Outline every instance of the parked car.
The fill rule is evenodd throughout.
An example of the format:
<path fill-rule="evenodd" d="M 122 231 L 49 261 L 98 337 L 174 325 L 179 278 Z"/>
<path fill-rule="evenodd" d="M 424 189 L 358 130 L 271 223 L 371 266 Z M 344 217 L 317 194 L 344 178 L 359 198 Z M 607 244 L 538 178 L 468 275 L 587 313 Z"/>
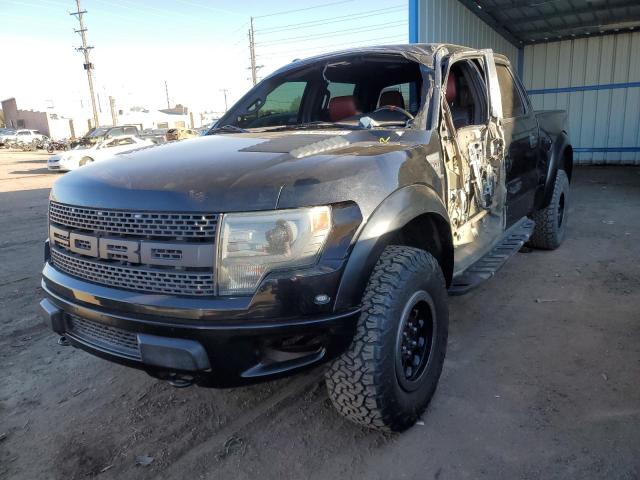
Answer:
<path fill-rule="evenodd" d="M 107 139 L 124 136 L 140 136 L 140 132 L 137 126 L 133 125 L 123 125 L 121 126 L 103 126 L 94 128 L 82 137 L 72 144 L 72 146 L 83 145 L 85 146 L 97 144 Z"/>
<path fill-rule="evenodd" d="M 0 134 L 0 139 L 1 137 L 3 143 L 12 141 L 20 143 L 31 143 L 35 141 L 43 141 L 48 139 L 48 137 L 40 132 L 36 130 L 26 129 L 18 129 L 4 134 Z"/>
<path fill-rule="evenodd" d="M 16 129 L 6 128 L 1 128 L 0 131 L 0 145 L 3 145 L 5 142 L 15 138 Z"/>
<path fill-rule="evenodd" d="M 199 136 L 199 134 L 196 130 L 181 128 L 173 128 L 167 130 L 166 137 L 167 141 L 171 141 L 182 140 Z"/>
<path fill-rule="evenodd" d="M 45 251 L 42 311 L 47 325 L 67 343 L 107 359 L 141 369 L 176 386 L 231 387 L 290 375 L 326 361 L 325 379 L 330 399 L 341 414 L 362 426 L 400 432 L 417 422 L 435 392 L 443 366 L 448 338 L 448 294 L 463 294 L 487 279 L 526 243 L 540 249 L 557 249 L 565 237 L 570 203 L 569 187 L 572 171 L 572 147 L 564 126 L 565 112 L 535 112 L 525 90 L 505 57 L 483 50 L 440 44 L 357 48 L 294 62 L 265 78 L 232 107 L 207 136 L 122 155 L 102 165 L 70 173 L 53 184 L 49 209 L 49 238 Z"/>
<path fill-rule="evenodd" d="M 47 164 L 48 170 L 54 171 L 67 171 L 75 169 L 91 163 L 109 158 L 119 153 L 130 151 L 155 144 L 151 141 L 133 136 L 119 136 L 105 140 L 93 145 L 79 145 L 68 151 L 50 157 Z"/>
<path fill-rule="evenodd" d="M 166 143 L 167 139 L 167 133 L 169 129 L 167 128 L 160 128 L 156 129 L 147 129 L 143 130 L 140 136 L 142 138 L 150 140 L 157 144 Z"/>

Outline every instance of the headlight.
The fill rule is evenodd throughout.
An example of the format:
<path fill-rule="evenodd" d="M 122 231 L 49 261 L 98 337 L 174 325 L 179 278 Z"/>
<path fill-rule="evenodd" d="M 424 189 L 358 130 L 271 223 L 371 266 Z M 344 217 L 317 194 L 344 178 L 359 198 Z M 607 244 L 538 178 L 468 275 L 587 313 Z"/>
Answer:
<path fill-rule="evenodd" d="M 265 212 L 230 214 L 224 215 L 219 240 L 217 273 L 219 295 L 244 295 L 253 293 L 264 275 L 271 271 L 314 265 L 331 229 L 331 212 L 329 206 Z"/>

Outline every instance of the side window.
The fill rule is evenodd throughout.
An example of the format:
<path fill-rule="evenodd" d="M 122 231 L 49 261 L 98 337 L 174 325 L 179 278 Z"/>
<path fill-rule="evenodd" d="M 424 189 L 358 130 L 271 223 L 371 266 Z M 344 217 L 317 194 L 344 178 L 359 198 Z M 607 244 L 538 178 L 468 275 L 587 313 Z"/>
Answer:
<path fill-rule="evenodd" d="M 133 127 L 125 127 L 124 132 L 127 135 L 136 135 L 137 133 L 135 128 Z"/>
<path fill-rule="evenodd" d="M 16 134 L 22 136 L 30 135 L 30 132 L 26 131 L 21 131 Z"/>
<path fill-rule="evenodd" d="M 109 135 L 113 137 L 124 135 L 124 129 L 121 127 L 117 127 L 119 128 L 114 128 L 109 131 Z"/>
<path fill-rule="evenodd" d="M 506 65 L 496 64 L 497 76 L 502 99 L 502 109 L 504 118 L 512 118 L 524 115 L 525 113 L 525 108 L 519 91 L 511 73 Z"/>
<path fill-rule="evenodd" d="M 256 127 L 297 124 L 302 98 L 308 82 L 286 82 L 278 86 L 267 95 L 262 104 L 258 99 L 249 108 L 247 114 L 240 117 L 238 122 L 238 126 L 243 127 Z"/>

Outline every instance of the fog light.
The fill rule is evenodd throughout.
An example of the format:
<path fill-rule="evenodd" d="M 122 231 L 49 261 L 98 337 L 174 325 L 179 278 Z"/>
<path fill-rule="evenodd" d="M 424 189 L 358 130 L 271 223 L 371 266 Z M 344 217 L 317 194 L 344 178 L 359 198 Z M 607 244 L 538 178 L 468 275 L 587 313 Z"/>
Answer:
<path fill-rule="evenodd" d="M 326 294 L 320 294 L 315 296 L 314 301 L 317 305 L 323 305 L 329 303 L 330 299 L 330 297 Z"/>

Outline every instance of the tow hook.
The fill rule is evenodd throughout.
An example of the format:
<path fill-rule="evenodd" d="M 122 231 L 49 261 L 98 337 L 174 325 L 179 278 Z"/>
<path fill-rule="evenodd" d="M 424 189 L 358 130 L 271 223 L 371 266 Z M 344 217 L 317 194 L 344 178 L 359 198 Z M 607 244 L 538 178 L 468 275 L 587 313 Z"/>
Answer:
<path fill-rule="evenodd" d="M 66 336 L 63 335 L 58 338 L 58 344 L 62 346 L 69 346 L 71 345 Z"/>

